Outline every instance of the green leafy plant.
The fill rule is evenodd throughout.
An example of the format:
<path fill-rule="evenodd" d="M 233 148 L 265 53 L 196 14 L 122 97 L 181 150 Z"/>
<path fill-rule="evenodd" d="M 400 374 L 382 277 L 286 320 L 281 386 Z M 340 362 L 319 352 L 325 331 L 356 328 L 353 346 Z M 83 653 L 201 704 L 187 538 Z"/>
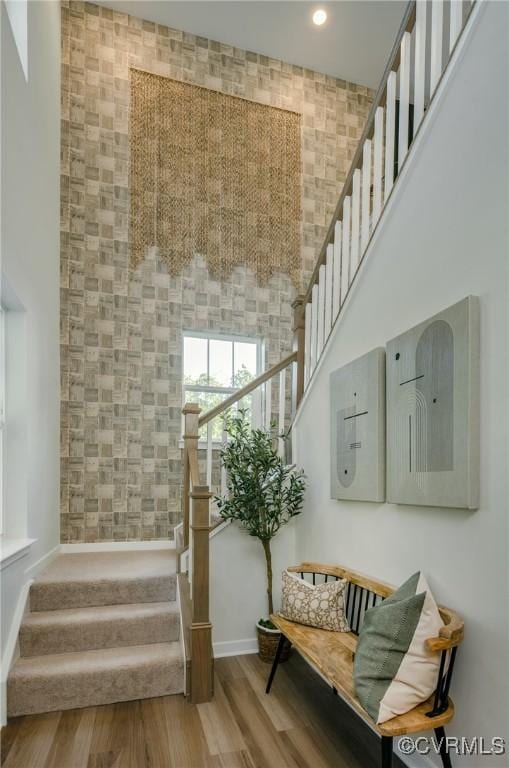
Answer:
<path fill-rule="evenodd" d="M 304 473 L 286 464 L 277 452 L 277 437 L 272 424 L 270 429 L 252 429 L 245 412 L 241 411 L 225 417 L 224 424 L 229 439 L 221 451 L 221 460 L 227 474 L 227 494 L 223 497 L 215 497 L 222 519 L 238 521 L 249 535 L 261 540 L 266 560 L 268 609 L 269 615 L 273 613 L 272 569 L 271 541 L 281 527 L 302 511 L 305 483 Z"/>
<path fill-rule="evenodd" d="M 215 407 L 225 399 L 224 391 L 208 391 L 209 387 L 223 388 L 223 383 L 216 378 L 205 373 L 193 376 L 187 374 L 184 379 L 185 384 L 204 388 L 202 392 L 196 389 L 186 391 L 186 402 L 197 402 L 200 406 L 203 414 Z M 254 379 L 256 374 L 252 372 L 243 364 L 234 374 L 231 384 L 234 389 L 240 389 Z M 219 416 L 211 421 L 212 440 L 222 440 L 223 418 Z M 250 414 L 252 405 L 252 395 L 247 395 L 241 402 L 241 406 Z M 200 439 L 207 440 L 207 424 L 200 429 Z"/>
<path fill-rule="evenodd" d="M 277 630 L 277 628 L 274 624 L 273 622 L 268 619 L 261 618 L 258 623 L 259 623 L 259 625 L 266 629 L 273 630 Z"/>

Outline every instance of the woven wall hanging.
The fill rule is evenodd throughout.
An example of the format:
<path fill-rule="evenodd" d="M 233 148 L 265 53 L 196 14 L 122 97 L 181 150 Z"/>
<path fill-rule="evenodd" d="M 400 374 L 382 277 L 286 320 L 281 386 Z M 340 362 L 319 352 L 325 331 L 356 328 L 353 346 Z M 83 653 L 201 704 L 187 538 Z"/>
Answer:
<path fill-rule="evenodd" d="M 176 275 L 198 253 L 206 257 L 211 273 L 218 278 L 227 277 L 237 265 L 247 265 L 263 283 L 276 271 L 287 273 L 298 287 L 301 268 L 301 150 L 300 115 L 175 80 L 130 69 L 130 238 L 132 263 L 135 267 L 142 261 L 149 247 L 156 245 L 171 274 Z"/>

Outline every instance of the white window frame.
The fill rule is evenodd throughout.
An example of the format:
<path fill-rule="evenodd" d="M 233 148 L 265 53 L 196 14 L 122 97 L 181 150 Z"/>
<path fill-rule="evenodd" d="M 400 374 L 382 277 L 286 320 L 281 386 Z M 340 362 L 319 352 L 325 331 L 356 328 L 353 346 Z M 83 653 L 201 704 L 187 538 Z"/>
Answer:
<path fill-rule="evenodd" d="M 210 373 L 210 341 L 226 341 L 232 343 L 232 371 L 235 371 L 234 346 L 235 343 L 246 343 L 256 345 L 256 371 L 255 376 L 258 377 L 263 370 L 264 348 L 263 340 L 259 337 L 249 336 L 232 333 L 228 334 L 211 331 L 206 331 L 184 330 L 182 333 L 182 407 L 186 402 L 186 392 L 211 393 L 224 394 L 225 399 L 239 390 L 239 388 L 224 386 L 186 384 L 184 380 L 185 373 L 184 368 L 184 346 L 186 338 L 198 338 L 207 340 L 207 373 Z M 199 438 L 199 447 L 206 447 L 207 443 L 207 439 Z M 212 444 L 216 446 L 221 444 L 221 440 L 212 438 Z M 261 419 L 261 413 L 255 416 Z"/>

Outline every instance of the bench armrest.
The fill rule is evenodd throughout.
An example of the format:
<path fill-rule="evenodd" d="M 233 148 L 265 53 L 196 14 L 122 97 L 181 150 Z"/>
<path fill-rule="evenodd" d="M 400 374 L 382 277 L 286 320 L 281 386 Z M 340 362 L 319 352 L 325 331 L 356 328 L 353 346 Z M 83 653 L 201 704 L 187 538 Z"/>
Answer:
<path fill-rule="evenodd" d="M 460 645 L 464 637 L 464 622 L 456 613 L 442 606 L 438 606 L 445 625 L 441 628 L 437 637 L 429 638 L 425 641 L 428 650 L 435 652 L 451 649 Z"/>

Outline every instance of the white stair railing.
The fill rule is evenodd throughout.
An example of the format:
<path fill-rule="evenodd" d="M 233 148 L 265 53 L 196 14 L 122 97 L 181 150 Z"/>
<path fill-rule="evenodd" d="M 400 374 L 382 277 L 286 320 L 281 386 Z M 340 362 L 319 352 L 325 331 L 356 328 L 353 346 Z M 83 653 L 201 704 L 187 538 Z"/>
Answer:
<path fill-rule="evenodd" d="M 302 357 L 304 364 L 303 378 L 304 388 L 308 385 L 332 330 L 338 318 L 379 221 L 417 133 L 422 127 L 424 118 L 474 4 L 460 0 L 412 0 L 408 5 L 396 40 L 336 208 L 303 302 L 304 330 Z"/>
<path fill-rule="evenodd" d="M 221 447 L 227 440 L 227 434 L 223 429 L 220 445 L 212 439 L 212 421 L 234 408 L 238 408 L 242 400 L 249 396 L 251 397 L 251 427 L 256 428 L 263 426 L 269 428 L 274 422 L 277 434 L 279 456 L 285 457 L 285 441 L 281 436 L 291 423 L 293 405 L 291 404 L 289 394 L 292 390 L 292 386 L 288 387 L 288 383 L 293 381 L 297 376 L 297 352 L 293 352 L 277 364 L 266 371 L 212 409 L 199 415 L 199 428 L 207 427 L 207 437 L 205 449 L 207 485 L 223 493 L 226 486 L 226 476 L 218 458 Z M 273 411 L 273 393 L 276 386 L 277 408 Z"/>

